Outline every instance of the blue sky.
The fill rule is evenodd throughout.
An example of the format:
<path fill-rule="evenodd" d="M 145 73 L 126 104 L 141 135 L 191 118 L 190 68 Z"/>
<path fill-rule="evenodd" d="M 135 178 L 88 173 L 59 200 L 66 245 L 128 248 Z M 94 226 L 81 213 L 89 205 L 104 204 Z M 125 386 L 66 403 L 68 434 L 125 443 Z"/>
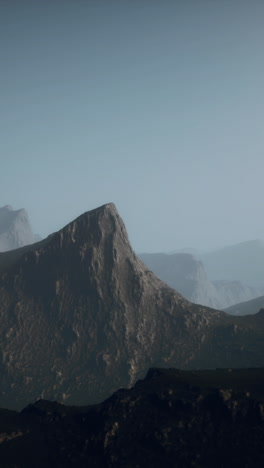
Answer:
<path fill-rule="evenodd" d="M 264 51 L 264 1 L 222 0 L 157 1 L 107 0 L 46 0 L 24 1 L 2 0 L 0 4 L 0 205 L 11 204 L 15 209 L 23 207 L 28 211 L 34 231 L 44 236 L 58 229 L 83 212 L 108 202 L 114 202 L 126 224 L 133 247 L 138 251 L 169 251 L 188 246 L 204 249 L 264 237 L 263 205 L 264 141 Z"/>

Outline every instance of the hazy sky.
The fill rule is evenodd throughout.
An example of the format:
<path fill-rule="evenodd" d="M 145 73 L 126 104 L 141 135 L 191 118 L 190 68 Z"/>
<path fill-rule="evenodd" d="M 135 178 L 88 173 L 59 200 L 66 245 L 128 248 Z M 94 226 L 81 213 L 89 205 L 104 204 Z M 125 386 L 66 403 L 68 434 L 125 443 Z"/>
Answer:
<path fill-rule="evenodd" d="M 0 205 L 11 204 L 15 209 L 23 207 L 28 211 L 34 231 L 44 236 L 60 228 L 83 212 L 108 202 L 114 202 L 126 224 L 131 242 L 136 251 L 169 251 L 183 247 L 208 248 L 264 237 L 263 203 L 264 195 L 264 0 L 153 0 L 40 0 L 24 1 L 0 0 Z"/>

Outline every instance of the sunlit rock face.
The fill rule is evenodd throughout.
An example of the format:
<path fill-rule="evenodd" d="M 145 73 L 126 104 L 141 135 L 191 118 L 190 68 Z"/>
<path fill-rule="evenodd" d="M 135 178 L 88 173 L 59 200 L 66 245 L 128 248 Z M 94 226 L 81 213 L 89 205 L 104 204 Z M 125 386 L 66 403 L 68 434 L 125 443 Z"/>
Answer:
<path fill-rule="evenodd" d="M 233 318 L 219 311 L 192 304 L 156 277 L 135 254 L 130 245 L 124 224 L 113 204 L 108 204 L 84 214 L 46 239 L 36 244 L 0 254 L 0 390 L 0 405 L 19 409 L 30 402 L 41 398 L 76 404 L 87 404 L 102 400 L 117 388 L 131 386 L 144 375 L 149 367 L 157 366 L 191 368 L 258 366 L 263 363 L 264 340 L 256 340 L 255 333 L 263 333 L 264 322 L 262 315 L 254 317 L 254 323 L 243 322 L 243 318 Z"/>
<path fill-rule="evenodd" d="M 15 210 L 9 205 L 0 208 L 0 252 L 8 251 L 34 243 L 35 237 L 32 231 L 29 221 L 27 213 L 24 209 Z"/>

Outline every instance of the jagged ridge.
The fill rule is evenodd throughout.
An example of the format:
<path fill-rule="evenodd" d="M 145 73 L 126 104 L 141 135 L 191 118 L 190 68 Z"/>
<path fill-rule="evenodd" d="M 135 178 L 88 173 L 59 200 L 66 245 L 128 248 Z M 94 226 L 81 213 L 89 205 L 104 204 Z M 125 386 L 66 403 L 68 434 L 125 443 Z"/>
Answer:
<path fill-rule="evenodd" d="M 151 369 L 145 379 L 140 381 L 130 390 L 120 389 L 104 402 L 95 406 L 85 407 L 68 407 L 55 402 L 41 400 L 27 407 L 20 413 L 0 410 L 1 419 L 0 430 L 0 448 L 1 468 L 59 467 L 136 467 L 147 467 L 176 466 L 180 468 L 203 468 L 236 466 L 241 468 L 262 467 L 264 462 L 264 433 L 263 429 L 264 411 L 264 369 L 234 369 L 188 372 L 175 369 Z"/>
<path fill-rule="evenodd" d="M 76 404 L 85 404 L 103 399 L 118 387 L 130 386 L 148 370 L 152 366 L 201 367 L 259 365 L 263 362 L 263 346 L 261 341 L 256 342 L 256 336 L 251 324 L 232 320 L 225 313 L 192 304 L 157 278 L 136 256 L 130 246 L 125 227 L 113 204 L 108 204 L 84 214 L 46 239 L 32 246 L 1 254 L 0 290 L 1 296 L 0 312 L 1 386 L 0 406 L 20 407 L 39 398 L 55 399 Z M 263 319 L 257 319 L 257 333 L 263 332 Z M 246 338 L 248 346 L 242 344 Z"/>

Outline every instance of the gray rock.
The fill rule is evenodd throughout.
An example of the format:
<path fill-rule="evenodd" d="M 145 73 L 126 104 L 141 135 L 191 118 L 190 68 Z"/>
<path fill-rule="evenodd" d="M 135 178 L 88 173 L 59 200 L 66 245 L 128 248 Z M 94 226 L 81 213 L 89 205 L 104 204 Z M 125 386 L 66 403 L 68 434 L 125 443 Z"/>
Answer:
<path fill-rule="evenodd" d="M 39 399 L 47 399 L 81 405 L 98 402 L 120 387 L 128 387 L 144 376 L 149 367 L 208 368 L 223 367 L 250 367 L 263 365 L 264 343 L 256 337 L 264 333 L 264 314 L 252 315 L 252 321 L 243 317 L 231 317 L 223 312 L 190 303 L 177 292 L 158 279 L 133 252 L 129 243 L 125 227 L 113 204 L 108 204 L 84 214 L 46 239 L 36 244 L 0 254 L 0 407 L 20 408 Z"/>

